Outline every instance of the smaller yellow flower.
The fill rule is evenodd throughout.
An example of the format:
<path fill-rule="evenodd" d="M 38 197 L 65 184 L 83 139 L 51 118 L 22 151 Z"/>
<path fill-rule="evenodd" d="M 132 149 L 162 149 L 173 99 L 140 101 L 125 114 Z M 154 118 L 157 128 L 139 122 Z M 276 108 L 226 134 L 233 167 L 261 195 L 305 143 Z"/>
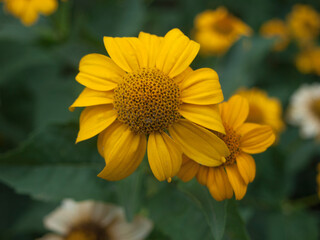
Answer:
<path fill-rule="evenodd" d="M 241 89 L 236 93 L 245 98 L 246 98 L 249 104 L 249 112 L 248 117 L 246 121 L 248 122 L 260 124 L 269 125 L 274 131 L 276 135 L 283 131 L 285 126 L 282 117 L 282 108 L 281 104 L 279 100 L 275 98 L 270 98 L 265 91 L 255 88 L 250 89 Z"/>
<path fill-rule="evenodd" d="M 249 36 L 252 32 L 251 28 L 239 19 L 230 14 L 225 7 L 220 7 L 215 10 L 207 10 L 197 15 L 194 22 L 195 27 L 194 36 L 196 41 L 200 43 L 201 47 L 200 51 L 204 54 L 213 55 L 221 55 L 225 53 L 242 35 Z"/>
<path fill-rule="evenodd" d="M 52 14 L 57 8 L 58 4 L 57 0 L 4 0 L 4 6 L 5 10 L 12 14 L 14 16 L 20 19 L 23 24 L 27 26 L 29 26 L 33 24 L 38 20 L 39 14 L 48 15 Z"/>
<path fill-rule="evenodd" d="M 306 74 L 313 73 L 319 76 L 320 76 L 320 47 L 312 47 L 303 51 L 298 54 L 295 60 L 295 64 L 297 68 L 301 73 Z"/>
<path fill-rule="evenodd" d="M 283 21 L 279 19 L 271 19 L 262 25 L 260 29 L 260 34 L 265 37 L 267 38 L 276 37 L 278 38 L 274 46 L 274 51 L 281 51 L 285 49 L 288 46 L 289 42 L 289 33 L 284 21 Z"/>
<path fill-rule="evenodd" d="M 227 101 L 219 105 L 220 114 L 227 134 L 214 133 L 225 142 L 230 152 L 230 154 L 221 166 L 211 167 L 204 166 L 183 155 L 183 163 L 177 176 L 184 181 L 189 181 L 195 176 L 200 184 L 207 186 L 213 198 L 219 201 L 231 198 L 234 192 L 236 199 L 239 200 L 243 198 L 246 192 L 248 184 L 254 180 L 256 172 L 256 167 L 255 162 L 250 154 L 254 154 L 263 152 L 274 143 L 275 136 L 270 126 L 251 123 L 244 123 L 249 113 L 249 105 L 246 99 L 236 94 Z"/>
<path fill-rule="evenodd" d="M 319 34 L 320 30 L 320 16 L 318 12 L 310 6 L 301 4 L 294 5 L 291 13 L 287 17 L 288 26 L 292 37 L 296 39 L 301 46 L 310 45 L 311 42 L 316 39 Z"/>

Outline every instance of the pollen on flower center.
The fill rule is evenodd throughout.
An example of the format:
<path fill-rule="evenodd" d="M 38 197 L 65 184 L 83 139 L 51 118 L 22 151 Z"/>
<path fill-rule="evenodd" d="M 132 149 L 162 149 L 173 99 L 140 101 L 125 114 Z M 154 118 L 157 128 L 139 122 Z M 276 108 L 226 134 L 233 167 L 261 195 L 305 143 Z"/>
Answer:
<path fill-rule="evenodd" d="M 320 99 L 316 99 L 312 102 L 311 106 L 311 110 L 318 120 L 320 120 Z"/>
<path fill-rule="evenodd" d="M 106 229 L 104 229 L 96 224 L 97 223 L 92 223 L 88 222 L 90 223 L 83 223 L 75 227 L 68 233 L 64 239 L 65 240 L 108 240 L 109 238 Z"/>
<path fill-rule="evenodd" d="M 173 80 L 159 70 L 157 69 L 147 69 L 143 68 L 138 71 L 130 73 L 124 76 L 123 82 L 119 84 L 115 90 L 114 97 L 114 106 L 118 114 L 118 120 L 128 125 L 133 132 L 143 134 L 149 134 L 152 132 L 166 129 L 170 125 L 180 119 L 181 117 L 178 111 L 181 103 L 180 98 L 180 91 L 179 87 Z"/>
<path fill-rule="evenodd" d="M 224 141 L 228 148 L 230 152 L 230 154 L 227 158 L 226 156 L 226 161 L 223 165 L 225 166 L 233 164 L 236 162 L 236 158 L 237 156 L 240 152 L 240 135 L 236 133 L 233 129 L 226 124 L 224 124 L 226 135 L 223 134 L 218 132 L 214 132 L 218 137 Z"/>

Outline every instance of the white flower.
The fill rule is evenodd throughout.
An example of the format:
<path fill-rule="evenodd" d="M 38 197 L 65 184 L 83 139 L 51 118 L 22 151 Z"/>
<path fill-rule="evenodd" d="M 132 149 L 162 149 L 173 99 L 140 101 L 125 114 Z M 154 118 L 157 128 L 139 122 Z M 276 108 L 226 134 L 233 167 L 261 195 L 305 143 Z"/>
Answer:
<path fill-rule="evenodd" d="M 54 234 L 48 234 L 37 240 L 143 240 L 150 232 L 153 225 L 151 221 L 143 217 L 135 217 L 133 221 L 129 223 L 126 221 L 124 211 L 122 208 L 109 204 L 91 201 L 76 202 L 72 200 L 68 199 L 63 201 L 62 205 L 59 207 L 45 218 L 44 223 L 46 227 L 54 232 Z"/>
<path fill-rule="evenodd" d="M 301 126 L 301 135 L 303 138 L 320 137 L 320 83 L 314 83 L 309 85 L 303 85 L 293 94 L 291 98 L 290 103 L 288 114 L 288 120 L 291 124 Z"/>

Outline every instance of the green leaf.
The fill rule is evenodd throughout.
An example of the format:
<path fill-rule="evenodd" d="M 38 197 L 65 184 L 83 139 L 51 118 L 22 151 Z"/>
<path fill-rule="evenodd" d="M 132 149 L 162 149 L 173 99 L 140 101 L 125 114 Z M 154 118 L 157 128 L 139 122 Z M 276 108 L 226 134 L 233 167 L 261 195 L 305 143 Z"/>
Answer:
<path fill-rule="evenodd" d="M 68 124 L 66 125 L 53 125 L 45 128 L 41 131 L 33 136 L 20 148 L 6 154 L 0 156 L 0 179 L 21 193 L 29 194 L 35 198 L 47 200 L 61 200 L 65 198 L 72 198 L 76 200 L 94 199 L 101 200 L 109 199 L 113 191 L 114 184 L 101 179 L 96 176 L 104 166 L 104 160 L 98 155 L 95 140 L 77 144 L 74 143 L 77 133 L 77 126 Z"/>
<path fill-rule="evenodd" d="M 172 239 L 177 240 L 212 239 L 218 240 L 222 238 L 224 232 L 226 217 L 226 208 L 227 202 L 216 202 L 210 195 L 207 189 L 194 181 L 187 183 L 179 184 L 176 188 L 174 184 L 162 183 L 163 185 L 161 190 L 147 201 L 147 207 L 150 212 L 150 217 L 161 231 Z M 181 226 L 183 226 L 183 231 L 181 231 Z"/>
<path fill-rule="evenodd" d="M 250 238 L 246 229 L 245 223 L 240 215 L 239 210 L 238 212 L 237 202 L 233 199 L 229 200 L 227 208 L 227 219 L 225 235 L 224 239 L 228 239 L 233 240 L 233 239 L 240 240 L 249 240 Z"/>
<path fill-rule="evenodd" d="M 179 187 L 184 193 L 190 197 L 190 198 L 198 207 L 202 212 L 206 219 L 207 223 L 211 230 L 212 235 L 213 235 L 215 240 L 222 239 L 224 233 L 226 221 L 226 211 L 227 201 L 218 202 L 213 199 L 206 187 L 203 186 L 194 181 L 191 181 L 187 183 L 180 184 Z"/>

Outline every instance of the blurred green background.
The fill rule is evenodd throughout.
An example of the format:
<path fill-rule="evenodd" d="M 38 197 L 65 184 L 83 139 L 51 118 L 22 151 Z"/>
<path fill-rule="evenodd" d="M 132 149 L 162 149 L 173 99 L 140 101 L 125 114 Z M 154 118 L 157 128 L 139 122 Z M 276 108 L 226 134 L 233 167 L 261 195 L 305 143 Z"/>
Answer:
<path fill-rule="evenodd" d="M 240 87 L 256 86 L 267 91 L 269 95 L 279 98 L 285 110 L 290 96 L 301 84 L 319 81 L 319 77 L 312 75 L 303 75 L 296 70 L 293 60 L 298 48 L 292 43 L 284 52 L 277 53 L 271 52 L 273 40 L 260 37 L 258 33 L 262 23 L 275 17 L 284 19 L 295 3 L 309 4 L 320 12 L 320 1 L 266 0 L 257 1 L 249 0 L 238 1 L 178 0 L 71 0 L 59 4 L 58 10 L 50 17 L 42 17 L 33 27 L 26 27 L 10 15 L 0 11 L 0 191 L 0 239 L 34 239 L 49 231 L 43 227 L 43 218 L 57 206 L 63 198 L 71 198 L 78 200 L 92 199 L 115 203 L 125 207 L 128 219 L 137 213 L 143 213 L 154 221 L 155 228 L 148 239 L 153 240 L 168 239 L 177 240 L 216 239 L 243 239 L 272 240 L 319 239 L 320 206 L 316 193 L 316 164 L 320 162 L 320 147 L 312 140 L 302 140 L 299 136 L 298 129 L 288 124 L 277 146 L 273 146 L 266 152 L 256 156 L 257 174 L 255 181 L 249 185 L 247 194 L 242 201 L 229 200 L 222 202 L 214 201 L 206 189 L 193 182 L 182 184 L 176 179 L 170 184 L 156 181 L 149 170 L 147 160 L 130 178 L 117 182 L 108 182 L 96 177 L 104 165 L 104 161 L 97 153 L 95 139 L 75 145 L 80 110 L 70 114 L 68 107 L 82 90 L 81 86 L 75 82 L 74 78 L 78 71 L 78 64 L 82 56 L 93 52 L 105 54 L 102 36 L 137 36 L 140 30 L 162 36 L 171 29 L 177 27 L 190 36 L 195 15 L 205 10 L 223 6 L 250 26 L 256 32 L 252 37 L 239 40 L 223 57 L 197 57 L 191 66 L 213 68 L 218 72 L 226 100 Z"/>

